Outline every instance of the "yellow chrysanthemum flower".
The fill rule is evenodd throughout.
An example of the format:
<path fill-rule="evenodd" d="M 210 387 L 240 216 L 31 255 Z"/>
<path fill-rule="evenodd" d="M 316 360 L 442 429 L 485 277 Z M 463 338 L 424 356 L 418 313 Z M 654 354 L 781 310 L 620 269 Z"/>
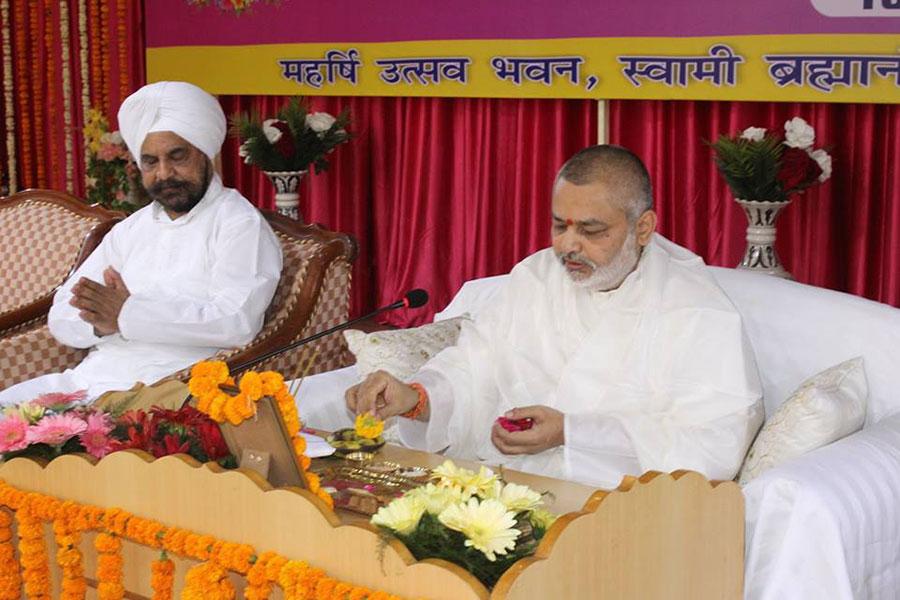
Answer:
<path fill-rule="evenodd" d="M 529 519 L 535 527 L 539 527 L 545 530 L 549 528 L 557 519 L 557 516 L 547 510 L 542 508 L 539 508 L 532 511 Z"/>
<path fill-rule="evenodd" d="M 465 545 L 481 551 L 489 561 L 495 561 L 497 554 L 503 555 L 514 548 L 520 531 L 514 528 L 515 522 L 515 514 L 507 509 L 501 502 L 491 499 L 480 501 L 473 497 L 465 504 L 454 504 L 449 506 L 438 516 L 438 520 L 450 529 L 461 532 L 466 536 Z"/>
<path fill-rule="evenodd" d="M 415 529 L 425 510 L 425 506 L 418 498 L 407 495 L 396 499 L 387 505 L 380 508 L 372 518 L 371 522 L 376 525 L 388 528 L 402 535 L 408 535 Z"/>
<path fill-rule="evenodd" d="M 355 422 L 355 431 L 358 437 L 370 439 L 376 439 L 381 435 L 384 429 L 384 422 L 368 412 L 357 416 Z"/>
<path fill-rule="evenodd" d="M 426 512 L 433 515 L 438 515 L 446 509 L 449 505 L 462 502 L 462 496 L 459 488 L 443 487 L 437 486 L 431 482 L 426 485 L 416 488 L 408 492 L 407 495 L 418 499 L 424 504 Z"/>
<path fill-rule="evenodd" d="M 516 513 L 533 510 L 539 507 L 542 502 L 542 498 L 539 493 L 526 486 L 512 483 L 508 483 L 505 485 L 501 485 L 499 489 L 495 487 L 495 491 L 500 491 L 494 498 L 507 507 L 507 509 Z"/>
<path fill-rule="evenodd" d="M 492 470 L 482 466 L 478 473 L 462 468 L 457 467 L 452 461 L 448 460 L 433 470 L 433 478 L 437 480 L 439 486 L 458 488 L 461 492 L 464 500 L 474 495 L 488 496 L 498 479 Z"/>

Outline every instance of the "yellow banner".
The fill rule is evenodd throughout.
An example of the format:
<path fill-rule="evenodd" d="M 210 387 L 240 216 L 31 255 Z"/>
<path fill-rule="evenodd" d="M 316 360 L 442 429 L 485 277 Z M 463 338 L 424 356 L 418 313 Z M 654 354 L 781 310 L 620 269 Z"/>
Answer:
<path fill-rule="evenodd" d="M 891 103 L 900 103 L 900 35 L 886 34 L 760 35 L 680 38 L 594 38 L 535 40 L 468 40 L 343 44 L 284 44 L 241 46 L 188 46 L 147 48 L 148 81 L 181 80 L 192 82 L 215 94 L 331 95 L 631 99 L 691 99 Z"/>

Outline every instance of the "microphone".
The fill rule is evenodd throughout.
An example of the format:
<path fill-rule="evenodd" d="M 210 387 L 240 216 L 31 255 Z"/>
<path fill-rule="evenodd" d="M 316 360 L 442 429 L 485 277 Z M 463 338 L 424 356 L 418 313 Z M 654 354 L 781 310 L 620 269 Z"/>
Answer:
<path fill-rule="evenodd" d="M 427 291 L 417 288 L 406 293 L 403 298 L 389 305 L 382 307 L 362 316 L 347 321 L 282 347 L 268 352 L 261 356 L 239 364 L 230 370 L 232 375 L 236 374 L 278 355 L 321 338 L 332 333 L 345 329 L 358 322 L 372 317 L 387 311 L 402 308 L 418 308 L 426 304 L 429 298 Z"/>

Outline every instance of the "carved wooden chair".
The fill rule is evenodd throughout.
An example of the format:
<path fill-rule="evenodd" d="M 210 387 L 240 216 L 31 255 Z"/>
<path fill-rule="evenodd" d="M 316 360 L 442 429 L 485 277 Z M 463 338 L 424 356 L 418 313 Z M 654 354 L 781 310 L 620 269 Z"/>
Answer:
<path fill-rule="evenodd" d="M 55 291 L 96 247 L 111 227 L 123 217 L 121 213 L 110 211 L 96 205 L 90 206 L 75 197 L 63 192 L 35 189 L 30 189 L 0 200 L 0 302 L 0 338 L 40 325 L 46 319 Z"/>
<path fill-rule="evenodd" d="M 253 341 L 244 347 L 220 352 L 214 358 L 228 362 L 232 367 L 346 320 L 349 309 L 349 290 L 351 266 L 357 252 L 355 241 L 348 235 L 327 231 L 315 225 L 306 225 L 273 213 L 266 213 L 266 217 L 282 244 L 284 263 L 281 279 L 266 314 L 263 328 Z M 68 348 L 59 344 L 50 334 L 47 325 L 0 340 L 0 389 L 45 373 L 58 372 L 75 365 L 86 355 L 86 351 Z M 344 365 L 342 336 L 334 335 L 325 337 L 312 344 L 275 357 L 254 368 L 258 370 L 278 370 L 288 379 L 300 376 L 305 353 L 317 352 L 309 373 L 328 371 Z M 189 368 L 166 378 L 188 379 Z"/>

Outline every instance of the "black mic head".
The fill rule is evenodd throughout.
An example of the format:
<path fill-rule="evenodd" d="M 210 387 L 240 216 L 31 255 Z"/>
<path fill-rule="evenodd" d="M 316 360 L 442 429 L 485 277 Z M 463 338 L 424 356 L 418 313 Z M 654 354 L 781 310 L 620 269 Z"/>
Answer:
<path fill-rule="evenodd" d="M 417 308 L 426 304 L 429 298 L 427 291 L 420 289 L 413 289 L 405 294 L 404 301 L 404 306 L 407 308 Z"/>

